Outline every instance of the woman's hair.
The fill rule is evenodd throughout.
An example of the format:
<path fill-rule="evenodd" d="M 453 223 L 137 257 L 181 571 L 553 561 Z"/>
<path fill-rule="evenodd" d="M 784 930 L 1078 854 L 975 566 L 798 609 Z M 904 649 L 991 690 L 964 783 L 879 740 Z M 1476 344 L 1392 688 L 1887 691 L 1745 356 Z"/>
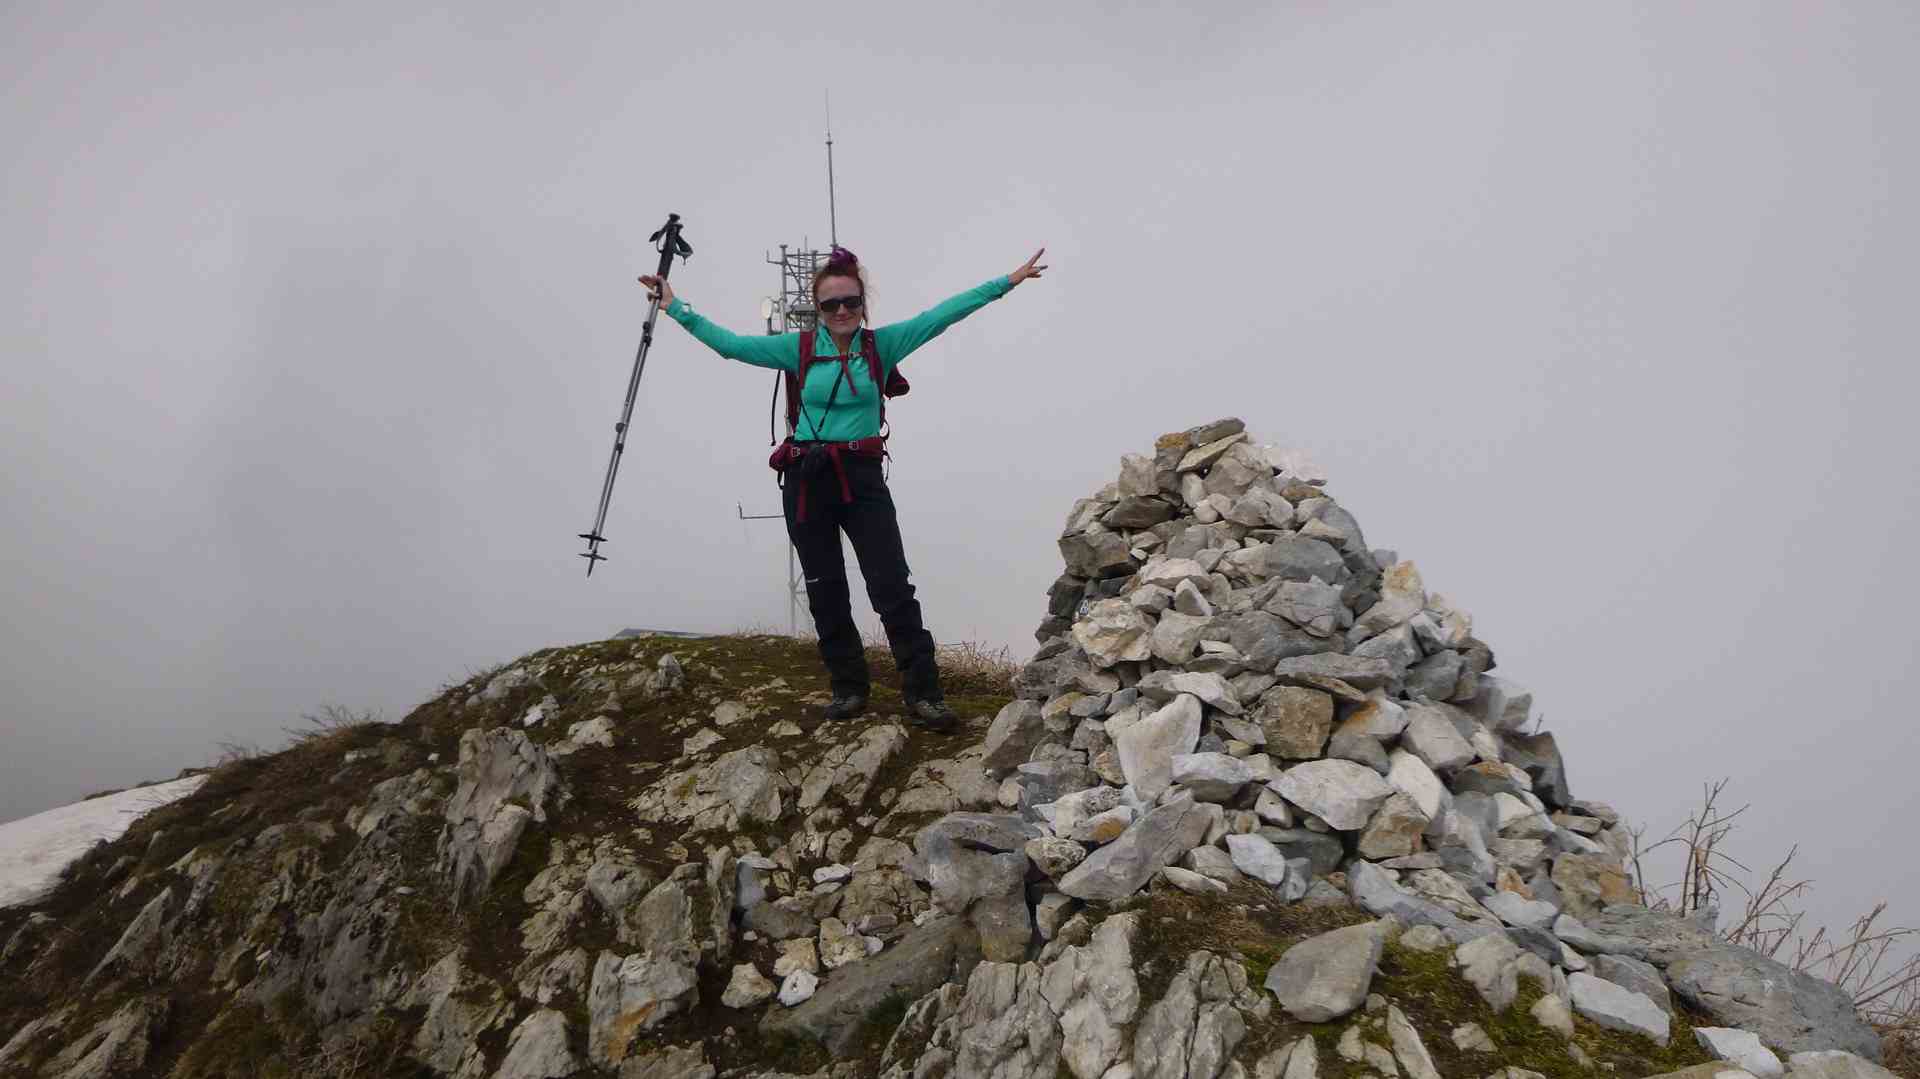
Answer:
<path fill-rule="evenodd" d="M 870 292 L 866 271 L 854 253 L 836 244 L 832 248 L 826 263 L 814 274 L 812 285 L 813 294 L 817 304 L 820 284 L 829 277 L 845 277 L 859 284 L 863 299 Z M 868 313 L 867 308 L 863 304 L 862 311 L 863 323 Z"/>

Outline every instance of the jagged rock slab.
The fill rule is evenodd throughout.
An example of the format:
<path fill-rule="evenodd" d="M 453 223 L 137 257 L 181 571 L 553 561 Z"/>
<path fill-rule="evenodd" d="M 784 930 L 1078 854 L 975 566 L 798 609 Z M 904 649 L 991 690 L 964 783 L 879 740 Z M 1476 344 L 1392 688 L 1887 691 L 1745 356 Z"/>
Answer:
<path fill-rule="evenodd" d="M 1276 782 L 1279 793 L 1289 801 L 1343 831 L 1356 831 L 1365 827 L 1375 811 L 1394 791 L 1375 771 L 1362 765 L 1343 760 L 1317 760 L 1289 767 Z"/>
<path fill-rule="evenodd" d="M 1375 974 L 1389 923 L 1377 922 L 1340 928 L 1292 945 L 1270 969 L 1265 986 L 1291 1016 L 1307 1022 L 1324 1022 L 1350 1014 L 1365 1002 Z"/>
<path fill-rule="evenodd" d="M 1762 1044 L 1758 1036 L 1750 1032 L 1729 1028 L 1698 1027 L 1693 1030 L 1698 1044 L 1718 1059 L 1739 1067 L 1759 1079 L 1776 1079 L 1784 1073 L 1784 1067 L 1776 1056 Z"/>
<path fill-rule="evenodd" d="M 1756 1032 L 1764 1042 L 1792 1053 L 1838 1049 L 1878 1061 L 1881 1051 L 1879 1037 L 1860 1020 L 1846 994 L 1837 987 L 1747 949 L 1725 943 L 1683 917 L 1618 904 L 1584 921 L 1586 932 L 1569 941 L 1584 951 L 1616 952 L 1645 960 L 1660 968 L 1673 993 L 1723 1025 Z M 1555 933 L 1567 939 L 1556 922 Z"/>
<path fill-rule="evenodd" d="M 981 959 L 974 934 L 956 917 L 942 917 L 909 931 L 901 940 L 880 953 L 831 972 L 809 999 L 790 1009 L 769 1011 L 760 1023 L 763 1031 L 803 1036 L 819 1042 L 836 1055 L 844 1054 L 858 1034 L 859 1027 L 874 1008 L 891 998 L 917 999 L 951 981 L 963 981 Z"/>
<path fill-rule="evenodd" d="M 1568 983 L 1573 1010 L 1578 1014 L 1606 1028 L 1646 1036 L 1662 1046 L 1667 1044 L 1670 1034 L 1670 1017 L 1647 997 L 1584 972 L 1577 972 L 1569 976 Z"/>
<path fill-rule="evenodd" d="M 1204 838 L 1213 817 L 1202 804 L 1185 798 L 1159 805 L 1133 823 L 1118 839 L 1094 852 L 1058 882 L 1059 891 L 1079 899 L 1111 901 L 1123 898 L 1143 887 L 1161 867 L 1175 862 Z"/>

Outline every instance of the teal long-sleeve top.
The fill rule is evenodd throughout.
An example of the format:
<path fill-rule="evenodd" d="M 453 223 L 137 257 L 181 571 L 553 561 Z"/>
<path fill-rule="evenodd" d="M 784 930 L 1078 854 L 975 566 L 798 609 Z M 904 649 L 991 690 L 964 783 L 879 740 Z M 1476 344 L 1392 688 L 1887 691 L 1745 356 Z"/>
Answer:
<path fill-rule="evenodd" d="M 802 388 L 800 429 L 795 437 L 802 440 L 853 441 L 880 433 L 880 397 L 858 334 L 850 345 L 848 372 L 852 377 L 834 393 L 834 384 L 841 374 L 841 352 L 824 326 L 815 329 L 815 358 Z M 968 315 L 1005 294 L 1013 287 L 1005 274 L 956 295 L 910 319 L 877 328 L 874 332 L 882 380 L 913 352 Z M 724 357 L 760 367 L 791 373 L 798 371 L 801 334 L 738 335 L 706 319 L 677 297 L 666 313 L 702 343 Z"/>

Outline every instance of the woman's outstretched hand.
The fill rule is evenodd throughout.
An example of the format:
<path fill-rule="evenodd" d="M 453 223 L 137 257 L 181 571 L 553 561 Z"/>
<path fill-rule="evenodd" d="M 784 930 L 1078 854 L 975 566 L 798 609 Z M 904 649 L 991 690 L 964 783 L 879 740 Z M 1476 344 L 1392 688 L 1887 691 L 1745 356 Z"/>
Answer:
<path fill-rule="evenodd" d="M 658 295 L 662 309 L 668 306 L 675 300 L 675 295 L 670 285 L 664 277 L 652 275 L 641 275 L 637 280 L 649 289 L 649 298 Z"/>
<path fill-rule="evenodd" d="M 1048 266 L 1037 263 L 1045 251 L 1044 246 L 1033 256 L 1009 275 L 1010 287 L 1016 286 L 1029 277 L 1038 278 Z"/>

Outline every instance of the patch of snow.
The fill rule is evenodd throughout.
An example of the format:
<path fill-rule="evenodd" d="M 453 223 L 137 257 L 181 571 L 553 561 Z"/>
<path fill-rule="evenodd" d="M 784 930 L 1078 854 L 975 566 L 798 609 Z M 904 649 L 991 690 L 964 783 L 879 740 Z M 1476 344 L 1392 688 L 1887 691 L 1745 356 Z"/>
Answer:
<path fill-rule="evenodd" d="M 97 841 L 118 839 L 140 816 L 195 792 L 207 778 L 202 775 L 130 790 L 61 807 L 0 825 L 0 908 L 39 901 L 53 890 L 65 868 L 80 858 Z"/>

